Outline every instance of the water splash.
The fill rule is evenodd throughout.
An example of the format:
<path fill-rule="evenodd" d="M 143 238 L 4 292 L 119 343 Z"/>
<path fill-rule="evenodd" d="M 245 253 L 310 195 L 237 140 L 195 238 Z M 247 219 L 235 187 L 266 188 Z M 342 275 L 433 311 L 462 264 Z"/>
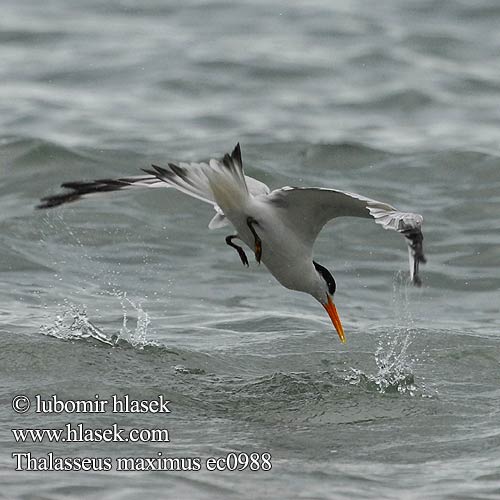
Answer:
<path fill-rule="evenodd" d="M 108 336 L 91 322 L 88 317 L 85 305 L 78 306 L 65 301 L 62 312 L 56 315 L 53 325 L 42 325 L 39 330 L 42 334 L 64 340 L 84 339 L 93 338 L 103 343 L 114 346 L 116 342 L 114 338 Z"/>
<path fill-rule="evenodd" d="M 142 349 L 146 346 L 157 344 L 147 339 L 150 322 L 149 315 L 140 304 L 128 298 L 126 292 L 114 290 L 105 294 L 118 298 L 122 309 L 122 324 L 118 333 L 110 335 L 95 325 L 89 318 L 85 305 L 76 305 L 66 300 L 61 306 L 62 310 L 51 325 L 42 325 L 39 330 L 42 334 L 64 340 L 76 340 L 92 338 L 102 343 L 113 346 L 119 345 L 122 341 L 136 348 Z M 136 314 L 136 321 L 135 328 L 129 328 L 130 318 L 130 306 Z"/>
<path fill-rule="evenodd" d="M 413 372 L 415 364 L 419 361 L 418 357 L 410 352 L 410 348 L 417 332 L 410 310 L 409 288 L 407 277 L 402 273 L 398 273 L 393 282 L 393 301 L 395 325 L 391 332 L 386 332 L 379 338 L 378 345 L 374 354 L 374 359 L 377 369 L 374 374 L 365 373 L 361 370 L 354 368 L 350 368 L 351 372 L 347 375 L 346 380 L 351 384 L 356 385 L 361 384 L 372 390 L 382 393 L 398 393 L 413 396 L 419 395 L 424 396 L 425 385 L 417 386 Z"/>
<path fill-rule="evenodd" d="M 372 374 L 365 374 L 360 370 L 353 368 L 349 380 L 352 384 L 362 384 L 369 388 L 381 393 L 399 393 L 414 396 L 421 393 L 421 389 L 416 386 L 413 370 L 416 359 L 408 351 L 415 333 L 414 329 L 410 328 L 399 328 L 388 336 L 384 333 L 384 341 L 380 340 L 374 356 L 377 369 L 376 373 Z"/>
<path fill-rule="evenodd" d="M 134 347 L 142 348 L 148 344 L 147 338 L 148 328 L 151 322 L 148 313 L 143 309 L 141 304 L 133 301 L 127 297 L 127 293 L 115 290 L 111 293 L 120 299 L 123 314 L 122 325 L 120 331 L 119 338 L 128 342 Z M 128 326 L 128 306 L 131 306 L 137 314 L 136 324 L 134 329 L 132 331 Z"/>
<path fill-rule="evenodd" d="M 142 349 L 147 345 L 158 345 L 147 339 L 151 322 L 148 313 L 144 310 L 140 301 L 128 298 L 127 292 L 120 290 L 115 281 L 116 277 L 120 275 L 120 269 L 114 269 L 104 264 L 100 263 L 88 254 L 88 248 L 81 240 L 78 234 L 73 231 L 72 227 L 65 222 L 62 212 L 51 212 L 45 219 L 45 226 L 41 228 L 42 242 L 50 241 L 52 233 L 63 234 L 68 237 L 68 245 L 72 247 L 71 258 L 78 257 L 78 267 L 83 267 L 91 279 L 92 286 L 102 283 L 107 288 L 93 293 L 118 300 L 122 311 L 122 323 L 118 332 L 107 333 L 93 323 L 89 318 L 85 304 L 71 302 L 67 299 L 61 304 L 57 304 L 60 310 L 52 324 L 40 326 L 40 330 L 43 334 L 66 340 L 92 338 L 109 345 L 116 345 L 121 342 L 125 342 L 136 348 Z M 54 277 L 59 281 L 64 281 L 64 265 L 66 261 L 59 262 L 56 254 L 52 260 L 62 268 Z M 131 327 L 132 317 L 135 317 L 136 325 Z M 51 249 L 50 244 L 46 250 L 50 255 Z M 82 283 L 80 288 L 85 289 L 87 284 Z"/>

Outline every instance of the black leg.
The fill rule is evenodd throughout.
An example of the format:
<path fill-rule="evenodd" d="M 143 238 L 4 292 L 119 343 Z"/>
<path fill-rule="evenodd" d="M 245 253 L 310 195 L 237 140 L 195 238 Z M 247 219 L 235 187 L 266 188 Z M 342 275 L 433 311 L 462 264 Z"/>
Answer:
<path fill-rule="evenodd" d="M 253 235 L 255 240 L 255 255 L 256 261 L 260 264 L 261 259 L 262 255 L 262 242 L 260 238 L 256 232 L 253 226 L 255 224 L 259 225 L 258 224 L 258 222 L 251 217 L 247 217 L 247 224 Z"/>
<path fill-rule="evenodd" d="M 238 253 L 243 264 L 247 267 L 249 267 L 249 263 L 246 255 L 242 247 L 238 246 L 233 243 L 232 242 L 233 239 L 239 237 L 236 235 L 229 235 L 231 236 L 227 236 L 225 240 L 227 244 L 228 245 L 233 248 L 237 250 Z"/>

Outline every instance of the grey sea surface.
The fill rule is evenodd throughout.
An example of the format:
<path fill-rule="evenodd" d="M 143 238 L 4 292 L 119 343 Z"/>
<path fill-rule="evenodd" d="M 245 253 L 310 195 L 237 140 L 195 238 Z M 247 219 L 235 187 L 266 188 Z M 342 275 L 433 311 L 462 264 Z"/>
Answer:
<path fill-rule="evenodd" d="M 53 0 L 47 2 L 3 0 L 0 21 L 0 498 L 10 499 L 350 499 L 500 499 L 500 5 L 495 0 L 463 1 L 265 1 Z M 244 267 L 223 240 L 231 229 L 207 230 L 213 208 L 172 190 L 131 191 L 98 196 L 49 211 L 34 210 L 39 198 L 56 192 L 64 181 L 135 175 L 152 163 L 205 160 L 229 152 L 239 140 L 247 173 L 270 185 L 325 186 L 359 193 L 423 215 L 427 264 L 422 267 L 423 287 L 407 285 L 407 254 L 404 239 L 366 220 L 340 219 L 324 228 L 315 246 L 315 259 L 333 272 L 337 282 L 336 302 L 349 342 L 342 346 L 326 314 L 311 297 L 282 288 L 262 266 Z M 271 471 L 154 471 L 16 471 L 14 452 L 71 457 L 201 458 L 224 457 L 231 453 L 271 453 Z M 35 413 L 15 414 L 10 403 L 16 395 L 70 400 L 109 399 L 126 395 L 139 400 L 168 399 L 171 413 Z M 168 429 L 170 442 L 15 442 L 11 428 L 58 429 L 69 423 L 90 428 Z"/>

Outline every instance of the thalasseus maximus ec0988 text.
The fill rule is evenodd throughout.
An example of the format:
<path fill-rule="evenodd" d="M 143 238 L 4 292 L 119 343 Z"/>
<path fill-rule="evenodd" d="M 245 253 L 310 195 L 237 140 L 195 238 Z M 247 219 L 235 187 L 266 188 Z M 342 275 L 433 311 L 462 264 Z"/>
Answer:
<path fill-rule="evenodd" d="M 397 231 L 406 237 L 409 249 L 410 277 L 415 286 L 421 284 L 418 272 L 420 263 L 425 263 L 421 227 L 423 219 L 421 215 L 399 211 L 390 205 L 357 194 L 331 189 L 314 187 L 308 188 L 284 187 L 271 191 L 267 185 L 244 174 L 239 143 L 230 155 L 226 154 L 220 161 L 213 159 L 206 163 L 169 163 L 167 168 L 152 165 L 152 169 L 144 169 L 147 175 L 90 181 L 65 182 L 62 187 L 70 191 L 43 198 L 38 208 L 49 208 L 77 200 L 83 196 L 132 188 L 172 187 L 182 192 L 212 205 L 216 213 L 208 227 L 213 229 L 232 224 L 237 232 L 226 237 L 226 243 L 237 251 L 243 264 L 248 267 L 248 259 L 242 247 L 233 243 L 234 238 L 240 240 L 252 250 L 258 263 L 263 262 L 269 271 L 284 287 L 310 294 L 323 305 L 331 319 L 341 341 L 345 343 L 345 335 L 333 299 L 336 289 L 335 279 L 327 269 L 313 260 L 312 253 L 314 242 L 321 229 L 329 220 L 343 216 L 371 218 L 385 229 Z"/>

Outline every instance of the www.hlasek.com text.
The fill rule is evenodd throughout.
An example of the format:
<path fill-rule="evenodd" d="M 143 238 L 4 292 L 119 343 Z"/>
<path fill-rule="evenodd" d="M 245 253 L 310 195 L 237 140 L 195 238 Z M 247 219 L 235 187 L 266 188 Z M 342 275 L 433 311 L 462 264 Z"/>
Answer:
<path fill-rule="evenodd" d="M 35 443 L 48 442 L 52 443 L 95 442 L 163 442 L 161 443 L 170 442 L 169 431 L 164 428 L 136 428 L 126 429 L 119 427 L 117 423 L 105 428 L 93 428 L 87 427 L 82 423 L 75 424 L 67 423 L 61 428 L 44 429 L 34 428 L 21 428 L 11 429 L 14 439 L 18 443 L 22 443 L 31 442 Z"/>

